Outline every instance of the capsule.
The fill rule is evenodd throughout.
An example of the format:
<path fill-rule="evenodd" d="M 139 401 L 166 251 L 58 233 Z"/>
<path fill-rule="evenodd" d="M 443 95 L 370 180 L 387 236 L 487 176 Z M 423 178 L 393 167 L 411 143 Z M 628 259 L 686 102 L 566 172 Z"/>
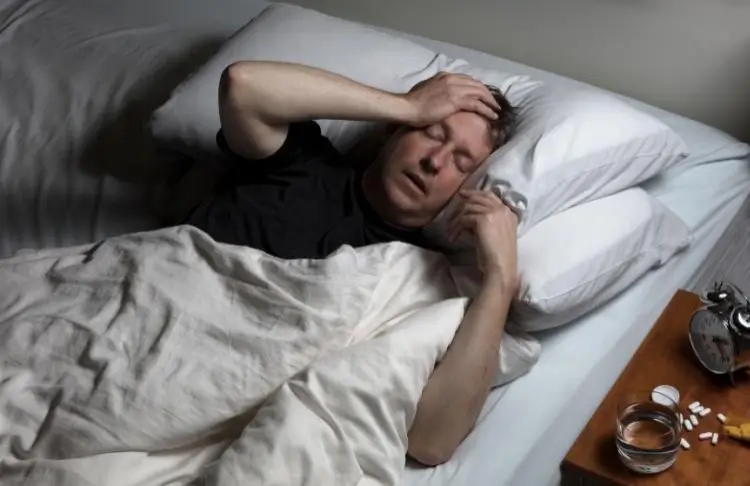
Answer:
<path fill-rule="evenodd" d="M 726 424 L 727 422 L 726 416 L 725 416 L 721 413 L 717 413 L 716 418 L 717 416 L 717 420 L 719 420 L 722 424 Z"/>
<path fill-rule="evenodd" d="M 697 426 L 698 424 L 698 420 L 696 416 L 692 414 L 691 414 L 689 418 L 689 419 L 693 426 Z"/>
<path fill-rule="evenodd" d="M 686 419 L 683 423 L 686 430 L 691 431 L 693 430 L 693 426 L 691 422 L 690 421 Z"/>
<path fill-rule="evenodd" d="M 699 412 L 698 413 L 700 417 L 704 417 L 708 415 L 711 411 L 711 409 L 710 408 L 707 408 L 703 409 Z"/>
<path fill-rule="evenodd" d="M 688 441 L 684 438 L 681 438 L 681 439 L 680 443 L 683 448 L 683 449 L 687 450 L 690 449 L 690 445 Z"/>
<path fill-rule="evenodd" d="M 714 434 L 711 432 L 704 432 L 699 435 L 699 439 L 701 440 L 705 440 L 710 439 L 712 438 Z"/>
<path fill-rule="evenodd" d="M 711 443 L 712 445 L 716 445 L 718 443 L 718 439 L 719 437 L 718 433 L 713 433 L 712 440 L 711 438 Z"/>

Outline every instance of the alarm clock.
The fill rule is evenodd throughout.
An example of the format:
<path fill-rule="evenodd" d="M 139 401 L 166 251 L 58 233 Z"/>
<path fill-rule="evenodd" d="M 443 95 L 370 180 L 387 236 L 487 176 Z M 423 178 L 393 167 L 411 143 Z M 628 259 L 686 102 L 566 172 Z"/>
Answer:
<path fill-rule="evenodd" d="M 691 346 L 700 364 L 709 372 L 718 375 L 728 375 L 733 383 L 737 371 L 750 367 L 750 300 L 733 284 L 726 282 L 717 282 L 711 290 L 704 293 L 701 298 L 704 305 L 692 314 L 689 323 L 689 338 Z"/>

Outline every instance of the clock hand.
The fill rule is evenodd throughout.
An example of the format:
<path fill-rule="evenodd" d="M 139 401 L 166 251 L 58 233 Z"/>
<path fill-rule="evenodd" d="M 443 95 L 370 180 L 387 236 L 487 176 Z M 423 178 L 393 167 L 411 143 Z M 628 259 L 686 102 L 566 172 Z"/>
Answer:
<path fill-rule="evenodd" d="M 713 342 L 722 346 L 726 346 L 730 344 L 728 340 L 725 338 L 714 335 L 712 338 L 712 342 Z"/>

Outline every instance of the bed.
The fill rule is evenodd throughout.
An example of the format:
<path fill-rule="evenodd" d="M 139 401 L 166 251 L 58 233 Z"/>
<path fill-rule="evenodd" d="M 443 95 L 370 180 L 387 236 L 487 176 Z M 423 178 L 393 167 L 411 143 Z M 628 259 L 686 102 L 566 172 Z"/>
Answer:
<path fill-rule="evenodd" d="M 148 203 L 158 187 L 153 181 L 167 177 L 171 165 L 150 143 L 141 124 L 179 81 L 211 54 L 221 42 L 267 4 L 260 1 L 222 0 L 221 8 L 196 0 L 129 1 L 116 4 L 89 0 L 63 2 L 15 0 L 0 7 L 0 106 L 3 140 L 0 167 L 0 257 L 25 248 L 43 248 L 84 243 L 119 234 L 156 228 L 160 222 Z M 544 350 L 539 361 L 527 376 L 490 394 L 477 427 L 449 463 L 431 470 L 409 465 L 402 476 L 402 485 L 551 485 L 559 483 L 558 464 L 673 292 L 688 281 L 738 210 L 750 190 L 750 162 L 748 146 L 714 129 L 632 100 L 627 101 L 663 120 L 684 138 L 693 152 L 688 162 L 642 186 L 684 219 L 695 233 L 691 246 L 608 304 L 565 327 L 539 334 Z M 66 461 L 66 465 L 93 484 L 132 485 L 170 484 L 184 479 L 219 451 L 217 447 L 159 455 L 132 452 L 110 454 L 87 460 Z M 465 48 L 411 36 L 406 36 L 436 50 L 489 67 L 531 74 L 551 84 L 577 82 Z"/>

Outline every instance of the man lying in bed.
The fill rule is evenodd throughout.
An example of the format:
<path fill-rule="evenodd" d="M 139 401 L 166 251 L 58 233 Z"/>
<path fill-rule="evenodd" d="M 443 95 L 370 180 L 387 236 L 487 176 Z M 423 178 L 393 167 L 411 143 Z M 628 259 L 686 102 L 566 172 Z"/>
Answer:
<path fill-rule="evenodd" d="M 500 93 L 467 76 L 442 73 L 415 86 L 408 94 L 387 93 L 326 72 L 305 66 L 265 62 L 239 62 L 226 68 L 220 82 L 220 113 L 222 128 L 216 140 L 231 160 L 232 169 L 226 181 L 190 214 L 187 222 L 207 232 L 218 241 L 254 247 L 283 258 L 323 258 L 344 244 L 355 246 L 398 240 L 426 246 L 420 230 L 438 214 L 464 181 L 512 132 L 515 117 L 511 106 Z M 497 362 L 499 342 L 512 295 L 516 288 L 516 216 L 496 197 L 488 192 L 466 191 L 464 208 L 450 223 L 450 238 L 465 232 L 473 236 L 484 277 L 481 291 L 471 304 L 448 351 L 426 384 L 409 435 L 409 455 L 427 465 L 445 463 L 472 428 L 485 400 Z M 374 162 L 361 169 L 346 161 L 311 119 L 381 120 L 399 126 Z"/>

